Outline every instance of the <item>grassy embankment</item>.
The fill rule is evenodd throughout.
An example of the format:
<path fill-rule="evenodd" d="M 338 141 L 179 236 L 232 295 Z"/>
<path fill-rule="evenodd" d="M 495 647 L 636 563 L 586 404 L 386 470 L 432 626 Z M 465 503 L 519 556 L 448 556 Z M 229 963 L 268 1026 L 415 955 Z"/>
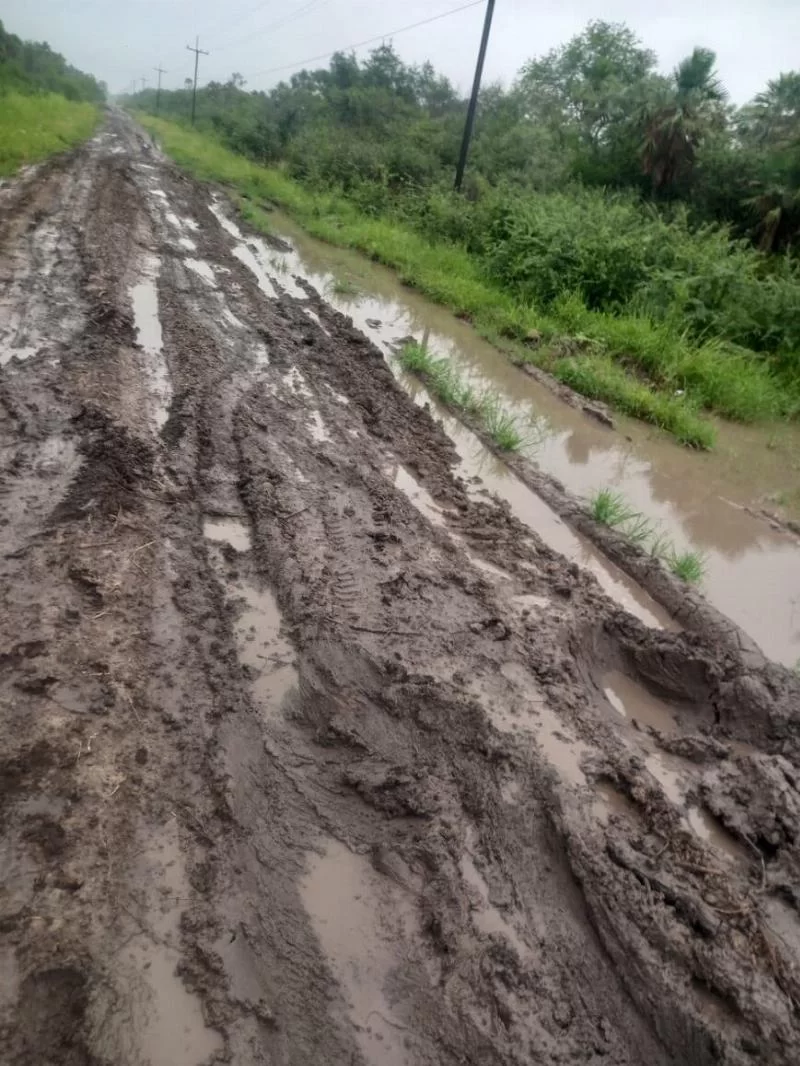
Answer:
<path fill-rule="evenodd" d="M 22 166 L 33 163 L 73 146 L 91 136 L 99 120 L 100 112 L 94 104 L 70 101 L 57 94 L 24 95 L 17 93 L 9 93 L 0 97 L 0 176 L 14 174 Z"/>
<path fill-rule="evenodd" d="M 686 334 L 642 314 L 589 311 L 576 295 L 554 301 L 545 313 L 488 279 L 480 261 L 456 243 L 434 242 L 392 218 L 367 216 L 339 193 L 310 190 L 285 176 L 280 170 L 264 168 L 225 148 L 211 137 L 147 115 L 140 115 L 141 121 L 160 138 L 167 153 L 199 179 L 227 183 L 239 196 L 243 216 L 258 229 L 269 230 L 269 215 L 259 207 L 259 201 L 274 200 L 296 218 L 313 235 L 334 244 L 354 248 L 395 269 L 402 280 L 471 322 L 481 333 L 517 359 L 536 363 L 582 394 L 608 402 L 618 410 L 665 429 L 682 443 L 702 449 L 714 446 L 714 425 L 701 413 L 704 409 L 741 421 L 755 421 L 794 414 L 797 401 L 778 385 L 766 365 L 742 349 L 734 351 L 716 342 L 693 342 Z"/>

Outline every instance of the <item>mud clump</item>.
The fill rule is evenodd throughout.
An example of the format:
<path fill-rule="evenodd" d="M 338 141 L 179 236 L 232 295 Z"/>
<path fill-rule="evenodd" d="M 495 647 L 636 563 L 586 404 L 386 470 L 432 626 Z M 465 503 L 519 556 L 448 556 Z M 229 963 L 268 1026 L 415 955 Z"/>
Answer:
<path fill-rule="evenodd" d="M 84 515 L 90 510 L 105 515 L 113 515 L 121 511 L 134 511 L 141 505 L 141 492 L 146 488 L 152 492 L 154 480 L 154 449 L 147 441 L 133 436 L 127 427 L 114 424 L 105 413 L 94 407 L 86 407 L 74 418 L 73 424 L 81 435 L 80 450 L 85 460 L 65 499 L 60 503 L 54 514 L 55 521 L 64 521 Z"/>

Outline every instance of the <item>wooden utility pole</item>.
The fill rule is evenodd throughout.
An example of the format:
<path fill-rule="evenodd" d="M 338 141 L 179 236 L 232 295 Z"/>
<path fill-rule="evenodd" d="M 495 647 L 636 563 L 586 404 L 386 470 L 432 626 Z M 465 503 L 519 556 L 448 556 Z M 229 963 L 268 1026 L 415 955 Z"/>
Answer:
<path fill-rule="evenodd" d="M 147 83 L 147 79 L 144 77 L 142 77 L 138 80 L 140 80 L 142 84 L 142 87 L 141 91 L 143 92 L 145 88 Z"/>
<path fill-rule="evenodd" d="M 495 4 L 495 0 L 488 0 L 486 13 L 471 96 L 468 108 L 465 126 L 455 180 L 455 190 L 460 193 L 471 139 L 473 130 L 486 53 L 490 34 Z"/>
<path fill-rule="evenodd" d="M 161 80 L 162 75 L 167 72 L 167 71 L 159 67 L 153 68 L 158 74 L 157 94 L 156 101 L 156 114 L 159 114 L 160 104 Z"/>
<path fill-rule="evenodd" d="M 199 49 L 199 37 L 196 37 L 196 43 L 194 47 L 190 46 L 186 46 L 188 50 L 193 51 L 195 55 L 194 80 L 193 85 L 191 119 L 191 124 L 195 125 L 197 83 L 198 77 L 199 54 L 208 55 L 211 53 Z"/>

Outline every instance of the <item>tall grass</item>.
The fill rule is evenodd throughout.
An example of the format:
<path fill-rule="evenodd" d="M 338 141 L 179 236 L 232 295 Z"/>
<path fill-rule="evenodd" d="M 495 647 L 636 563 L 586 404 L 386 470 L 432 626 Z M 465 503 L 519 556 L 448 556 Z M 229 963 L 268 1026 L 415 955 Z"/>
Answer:
<path fill-rule="evenodd" d="M 94 104 L 69 101 L 57 94 L 26 95 L 11 93 L 0 96 L 0 175 L 11 175 L 22 167 L 69 148 L 91 136 L 99 120 L 99 110 Z"/>
<path fill-rule="evenodd" d="M 574 274 L 550 259 L 547 286 L 527 291 L 510 268 L 498 266 L 499 251 L 484 247 L 480 255 L 453 241 L 431 240 L 395 215 L 365 215 L 354 202 L 338 192 L 307 188 L 290 179 L 280 170 L 263 168 L 226 149 L 212 138 L 146 115 L 140 119 L 160 137 L 168 153 L 198 178 L 226 183 L 253 204 L 266 200 L 282 205 L 313 235 L 334 244 L 354 248 L 395 269 L 402 280 L 474 324 L 485 335 L 509 338 L 518 345 L 518 357 L 536 362 L 573 389 L 671 433 L 680 443 L 697 448 L 711 448 L 715 439 L 714 426 L 701 414 L 704 409 L 743 421 L 794 415 L 800 407 L 800 386 L 790 390 L 777 382 L 767 362 L 727 341 L 694 339 L 679 327 L 674 312 L 656 317 L 657 293 L 650 293 L 646 307 L 615 308 L 589 307 L 586 294 L 567 285 Z M 625 259 L 617 247 L 616 258 L 606 264 L 614 283 L 624 288 L 611 268 L 624 275 Z M 532 348 L 523 344 L 533 334 L 545 341 Z M 583 340 L 578 352 L 568 339 L 577 335 Z M 594 299 L 600 305 L 612 297 L 602 293 Z M 603 259 L 598 250 L 598 287 Z M 551 293 L 546 304 L 540 298 L 544 291 Z M 593 248 L 602 250 L 602 241 L 596 239 Z M 473 209 L 462 203 L 464 213 Z"/>

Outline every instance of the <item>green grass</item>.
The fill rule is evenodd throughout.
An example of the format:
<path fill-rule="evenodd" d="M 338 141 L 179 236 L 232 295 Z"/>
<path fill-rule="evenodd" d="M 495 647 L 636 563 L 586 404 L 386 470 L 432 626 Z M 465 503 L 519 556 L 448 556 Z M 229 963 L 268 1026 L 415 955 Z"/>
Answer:
<path fill-rule="evenodd" d="M 621 493 L 607 488 L 597 491 L 590 499 L 588 505 L 589 514 L 599 523 L 618 530 L 630 541 L 664 562 L 675 575 L 688 583 L 700 583 L 706 571 L 706 560 L 702 553 L 689 550 L 678 553 L 668 536 L 642 513 L 632 508 Z"/>
<path fill-rule="evenodd" d="M 703 579 L 706 569 L 706 561 L 701 553 L 690 551 L 679 553 L 673 551 L 667 558 L 667 563 L 671 571 L 682 580 L 691 584 L 699 583 Z"/>
<path fill-rule="evenodd" d="M 356 297 L 360 295 L 360 290 L 349 278 L 338 277 L 330 284 L 330 289 L 333 294 L 341 296 Z"/>
<path fill-rule="evenodd" d="M 6 176 L 14 173 L 22 167 L 67 149 L 91 136 L 99 121 L 100 113 L 96 105 L 69 101 L 60 95 L 48 94 L 28 96 L 15 93 L 0 96 L 0 175 Z"/>
<path fill-rule="evenodd" d="M 636 514 L 628 505 L 621 493 L 615 492 L 609 489 L 601 489 L 591 498 L 589 507 L 590 513 L 597 522 L 612 527 L 616 527 L 621 525 Z"/>
<path fill-rule="evenodd" d="M 401 366 L 407 371 L 420 377 L 437 399 L 448 408 L 464 413 L 477 421 L 501 451 L 515 452 L 533 441 L 533 436 L 524 434 L 516 417 L 504 407 L 499 396 L 491 391 L 479 392 L 463 379 L 447 359 L 437 359 L 423 346 L 415 342 L 409 342 L 401 350 L 398 356 Z"/>
<path fill-rule="evenodd" d="M 702 412 L 709 410 L 743 422 L 790 414 L 791 397 L 785 396 L 764 365 L 742 349 L 716 341 L 693 343 L 671 325 L 637 314 L 618 315 L 588 310 L 577 294 L 564 293 L 545 313 L 487 279 L 478 260 L 457 244 L 433 243 L 415 231 L 387 217 L 365 216 L 355 205 L 336 192 L 313 191 L 289 179 L 281 170 L 264 168 L 226 149 L 212 137 L 142 114 L 139 119 L 158 136 L 167 152 L 197 178 L 225 183 L 246 200 L 245 217 L 259 228 L 269 228 L 268 218 L 259 203 L 277 203 L 295 217 L 314 237 L 359 251 L 395 269 L 402 280 L 470 322 L 485 336 L 511 339 L 516 357 L 539 364 L 572 389 L 671 433 L 683 445 L 703 449 L 714 447 L 715 429 Z M 542 340 L 533 350 L 522 343 L 534 333 Z"/>

